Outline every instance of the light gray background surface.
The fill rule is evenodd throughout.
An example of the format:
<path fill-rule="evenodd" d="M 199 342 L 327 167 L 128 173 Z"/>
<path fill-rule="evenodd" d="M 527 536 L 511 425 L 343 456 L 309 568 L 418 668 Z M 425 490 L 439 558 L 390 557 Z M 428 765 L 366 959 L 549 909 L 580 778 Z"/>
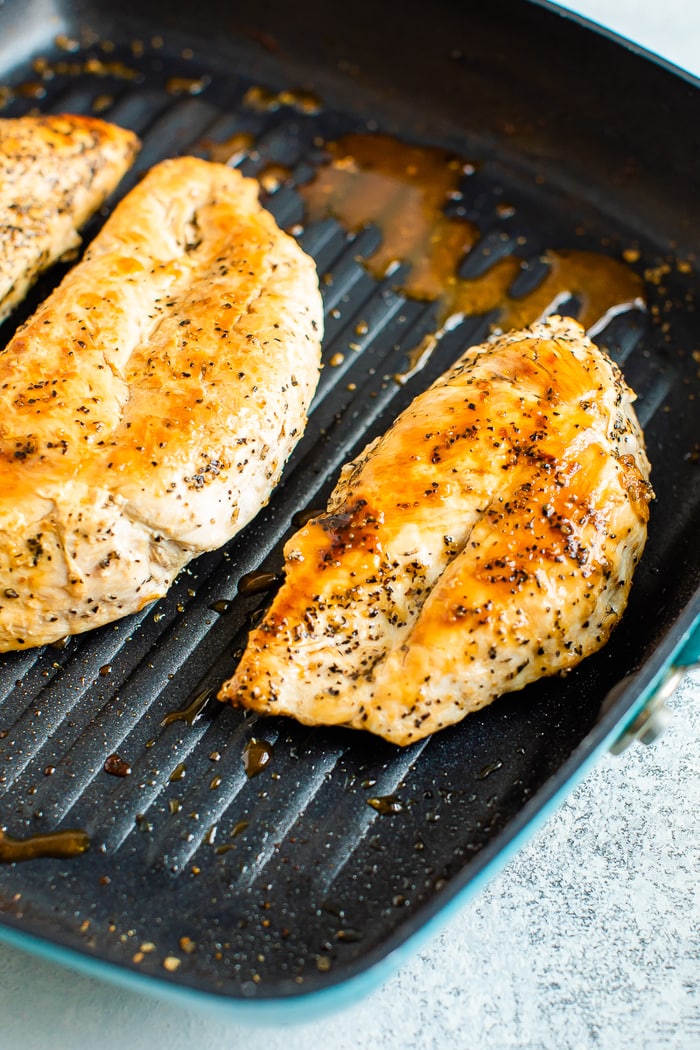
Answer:
<path fill-rule="evenodd" d="M 383 1047 L 387 1050 L 589 1050 L 658 1050 L 699 1050 L 700 1038 L 700 674 L 688 676 L 671 701 L 675 716 L 666 735 L 651 748 L 636 746 L 619 758 L 605 757 L 554 816 L 476 899 L 450 918 L 445 929 L 367 999 L 331 1017 L 292 1028 L 244 1028 L 79 975 L 0 944 L 0 1050 L 199 1050 L 300 1050 L 317 1046 L 329 1050 Z M 700 0 L 582 0 L 571 7 L 700 75 Z"/>

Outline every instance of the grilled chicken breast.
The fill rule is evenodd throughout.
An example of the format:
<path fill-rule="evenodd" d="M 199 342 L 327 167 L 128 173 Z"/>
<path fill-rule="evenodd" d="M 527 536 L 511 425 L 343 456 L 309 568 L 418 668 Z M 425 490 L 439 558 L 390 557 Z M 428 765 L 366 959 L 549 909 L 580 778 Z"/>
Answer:
<path fill-rule="evenodd" d="M 467 351 L 459 362 L 401 415 L 386 434 L 345 467 L 325 513 L 313 519 L 289 540 L 285 549 L 286 578 L 261 625 L 253 631 L 236 673 L 221 691 L 220 697 L 262 712 L 291 715 L 308 724 L 336 724 L 367 729 L 399 745 L 409 744 L 541 676 L 567 670 L 604 644 L 625 607 L 634 568 L 645 544 L 650 488 L 642 435 L 631 405 L 633 396 L 615 365 L 588 340 L 577 322 L 555 318 L 526 330 L 507 334 Z"/>
<path fill-rule="evenodd" d="M 38 645 L 103 624 L 134 611 L 163 594 L 178 571 L 195 555 L 223 544 L 258 512 L 277 481 L 285 461 L 304 429 L 307 409 L 318 379 L 322 317 L 315 265 L 257 202 L 257 183 L 224 166 L 189 157 L 159 164 L 117 208 L 81 261 L 0 354 L 0 650 Z"/>
<path fill-rule="evenodd" d="M 77 231 L 102 204 L 131 165 L 139 146 L 138 138 L 131 132 L 94 118 L 72 115 L 45 115 L 0 120 L 0 322 L 5 319 L 17 303 L 21 301 L 38 275 L 81 243 Z"/>

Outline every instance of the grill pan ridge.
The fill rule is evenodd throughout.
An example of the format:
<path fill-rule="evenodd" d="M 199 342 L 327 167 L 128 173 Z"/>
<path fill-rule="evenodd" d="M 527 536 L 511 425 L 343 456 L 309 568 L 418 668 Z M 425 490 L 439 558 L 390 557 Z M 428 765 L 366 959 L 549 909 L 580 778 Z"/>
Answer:
<path fill-rule="evenodd" d="M 150 7 L 142 20 L 126 6 L 121 18 L 108 7 L 65 7 L 38 51 L 48 68 L 26 49 L 21 63 L 0 71 L 0 81 L 16 88 L 2 113 L 95 111 L 143 137 L 143 152 L 117 192 L 121 197 L 154 162 L 247 132 L 255 141 L 238 166 L 252 176 L 270 162 L 285 164 L 293 177 L 265 202 L 285 229 L 304 220 L 297 189 L 322 161 L 322 142 L 371 126 L 422 143 L 444 145 L 479 163 L 464 198 L 487 246 L 505 252 L 523 238 L 528 259 L 549 247 L 581 246 L 615 255 L 635 245 L 641 270 L 662 275 L 648 282 L 650 314 L 633 311 L 614 319 L 600 336 L 638 393 L 656 489 L 648 547 L 634 584 L 629 609 L 607 648 L 563 679 L 545 680 L 404 751 L 346 729 L 308 729 L 282 718 L 260 719 L 218 704 L 214 698 L 267 595 L 238 595 L 240 577 L 256 569 L 280 570 L 281 545 L 298 513 L 323 505 L 342 464 L 375 436 L 469 345 L 487 337 L 491 317 L 471 318 L 446 335 L 425 368 L 403 385 L 392 378 L 436 320 L 434 306 L 404 299 L 395 289 L 397 274 L 377 283 L 361 265 L 380 237 L 374 228 L 349 237 L 331 220 L 303 228 L 299 241 L 318 263 L 326 312 L 325 363 L 309 426 L 267 508 L 224 550 L 203 556 L 181 574 L 167 597 L 137 616 L 54 647 L 0 656 L 0 788 L 2 822 L 13 836 L 74 827 L 87 830 L 93 845 L 85 856 L 0 867 L 0 915 L 7 934 L 20 931 L 138 975 L 235 1003 L 294 999 L 329 990 L 376 965 L 485 870 L 599 748 L 663 667 L 700 609 L 698 366 L 697 274 L 682 250 L 700 224 L 696 214 L 664 200 L 645 225 L 637 207 L 656 190 L 629 158 L 627 205 L 617 208 L 621 174 L 591 182 L 562 163 L 533 112 L 528 147 L 493 118 L 488 102 L 457 124 L 450 112 L 433 121 L 439 97 L 420 111 L 375 82 L 371 55 L 363 78 L 360 24 L 348 28 L 358 64 L 307 65 L 331 30 L 324 24 L 295 67 L 288 48 L 301 30 L 274 4 L 264 8 L 257 28 L 229 15 L 229 51 L 213 42 L 222 11 L 211 3 L 212 27 L 204 48 L 182 7 Z M 700 90 L 533 4 L 496 4 L 525 42 L 532 34 L 554 47 L 573 38 L 592 62 L 597 50 L 665 87 L 664 106 L 680 94 L 688 122 L 700 113 Z M 324 101 L 318 114 L 286 106 L 259 112 L 242 104 L 248 87 L 290 88 L 304 82 Z M 462 17 L 484 48 L 498 16 L 444 4 L 445 26 Z M 488 80 L 488 53 L 473 57 L 453 43 L 439 55 L 451 79 L 469 57 L 469 75 Z M 272 758 L 258 776 L 246 776 L 243 750 L 252 737 L 265 741 Z M 60 266 L 41 280 L 12 324 L 28 314 L 60 277 Z M 104 772 L 104 761 L 115 752 L 129 762 L 131 774 L 119 779 Z M 568 113 L 558 108 L 549 134 L 575 140 Z M 198 698 L 202 711 L 193 722 L 162 720 Z M 602 171 L 622 149 L 611 125 L 600 127 L 601 143 L 614 142 Z M 693 164 L 677 142 L 670 184 Z M 601 706 L 610 689 L 632 672 L 636 675 L 608 709 Z M 377 31 L 380 43 L 398 9 L 389 3 Z M 515 206 L 514 217 L 498 221 L 494 207 L 502 199 Z M 0 14 L 0 35 L 12 26 L 13 1 Z M 380 813 L 368 800 L 388 798 L 395 803 Z M 104 219 L 100 216 L 85 231 L 86 244 Z M 309 4 L 304 13 L 321 19 L 320 6 Z M 70 63 L 72 72 L 41 74 Z M 402 66 L 394 84 L 410 80 Z M 397 29 L 396 47 L 410 48 Z"/>

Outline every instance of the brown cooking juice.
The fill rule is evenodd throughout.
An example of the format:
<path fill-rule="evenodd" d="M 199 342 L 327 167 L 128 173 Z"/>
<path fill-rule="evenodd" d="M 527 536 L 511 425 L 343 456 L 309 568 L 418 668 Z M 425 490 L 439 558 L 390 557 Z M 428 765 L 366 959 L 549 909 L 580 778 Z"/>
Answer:
<path fill-rule="evenodd" d="M 587 329 L 621 309 L 643 304 L 643 281 L 621 261 L 599 253 L 574 250 L 550 250 L 542 257 L 547 269 L 538 285 L 520 297 L 509 291 L 524 264 L 515 254 L 500 259 L 478 277 L 460 278 L 458 267 L 479 240 L 479 229 L 467 219 L 445 215 L 445 205 L 460 197 L 462 173 L 473 169 L 466 161 L 442 149 L 411 145 L 382 134 L 353 134 L 327 144 L 329 161 L 301 191 L 311 222 L 334 216 L 348 232 L 356 232 L 369 225 L 376 225 L 382 234 L 381 245 L 362 262 L 374 277 L 382 280 L 400 265 L 407 266 L 407 273 L 396 287 L 409 298 L 438 302 L 438 331 L 431 337 L 438 340 L 451 319 L 495 312 L 495 323 L 501 328 L 520 328 L 536 322 L 573 297 L 578 301 L 580 321 Z M 416 348 L 411 375 L 429 355 L 431 347 Z"/>
<path fill-rule="evenodd" d="M 90 840 L 86 832 L 80 830 L 69 829 L 55 832 L 34 835 L 21 839 L 11 837 L 0 829 L 0 863 L 12 863 L 41 858 L 57 858 L 61 859 L 74 857 L 83 853 L 89 848 Z"/>

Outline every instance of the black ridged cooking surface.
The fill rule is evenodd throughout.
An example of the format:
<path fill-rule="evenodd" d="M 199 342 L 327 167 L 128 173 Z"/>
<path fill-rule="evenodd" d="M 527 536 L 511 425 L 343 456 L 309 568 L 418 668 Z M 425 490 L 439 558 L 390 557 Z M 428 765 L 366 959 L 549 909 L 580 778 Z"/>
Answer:
<path fill-rule="evenodd" d="M 657 659 L 698 585 L 698 367 L 697 277 L 644 232 L 576 198 L 574 189 L 545 183 L 468 132 L 422 137 L 458 150 L 481 165 L 464 183 L 466 212 L 481 228 L 492 259 L 514 248 L 534 262 L 546 247 L 582 247 L 616 254 L 633 244 L 639 248 L 638 272 L 665 264 L 670 269 L 648 285 L 652 313 L 633 312 L 614 320 L 601 337 L 639 394 L 639 416 L 646 430 L 656 492 L 648 549 L 636 580 L 628 613 L 609 646 L 566 678 L 544 681 L 405 751 L 349 730 L 305 728 L 284 718 L 259 719 L 208 700 L 195 724 L 162 719 L 227 678 L 262 596 L 238 597 L 240 576 L 259 568 L 279 570 L 281 545 L 297 513 L 323 504 L 341 466 L 470 345 L 486 337 L 490 318 L 471 319 L 445 337 L 427 367 L 402 386 L 392 377 L 406 368 L 406 355 L 435 324 L 434 306 L 404 300 L 394 289 L 397 275 L 377 284 L 358 261 L 379 242 L 374 229 L 350 238 L 331 220 L 303 229 L 299 241 L 318 263 L 326 309 L 325 366 L 308 429 L 268 507 L 225 550 L 204 556 L 182 573 L 167 598 L 132 618 L 54 647 L 0 656 L 0 755 L 1 821 L 16 836 L 62 828 L 85 828 L 93 844 L 84 856 L 0 867 L 0 908 L 7 924 L 147 974 L 236 998 L 287 996 L 325 987 L 358 972 L 397 944 L 482 867 L 522 822 L 523 806 L 552 793 L 572 758 L 591 749 L 631 702 L 630 696 L 601 724 L 601 700 L 622 675 Z M 46 95 L 14 98 L 1 115 L 18 115 L 30 110 L 92 112 L 131 128 L 143 137 L 143 150 L 120 195 L 152 164 L 175 153 L 206 152 L 203 142 L 250 132 L 256 145 L 239 160 L 242 172 L 253 175 L 272 160 L 290 167 L 297 183 L 307 180 L 322 157 L 321 142 L 368 126 L 362 107 L 303 114 L 288 106 L 258 113 L 242 105 L 247 88 L 261 83 L 253 62 L 227 69 L 198 55 L 182 57 L 183 40 L 175 36 L 137 53 L 112 30 L 113 51 L 96 41 L 76 52 L 41 51 L 52 63 L 109 57 L 139 72 L 136 80 L 74 72 L 43 80 L 28 67 L 7 74 L 15 86 L 38 81 Z M 304 221 L 301 202 L 292 185 L 284 185 L 265 202 L 286 229 Z M 372 126 L 415 137 L 415 117 L 392 106 L 390 118 L 375 109 Z M 267 743 L 272 758 L 256 777 L 246 776 L 243 750 L 252 736 Z M 173 95 L 171 77 L 202 78 L 211 78 L 200 95 Z M 103 762 L 115 752 L 132 767 L 126 778 L 107 775 Z M 26 308 L 31 309 L 58 279 L 60 267 L 39 283 Z M 500 199 L 515 206 L 515 216 L 498 218 Z"/>

